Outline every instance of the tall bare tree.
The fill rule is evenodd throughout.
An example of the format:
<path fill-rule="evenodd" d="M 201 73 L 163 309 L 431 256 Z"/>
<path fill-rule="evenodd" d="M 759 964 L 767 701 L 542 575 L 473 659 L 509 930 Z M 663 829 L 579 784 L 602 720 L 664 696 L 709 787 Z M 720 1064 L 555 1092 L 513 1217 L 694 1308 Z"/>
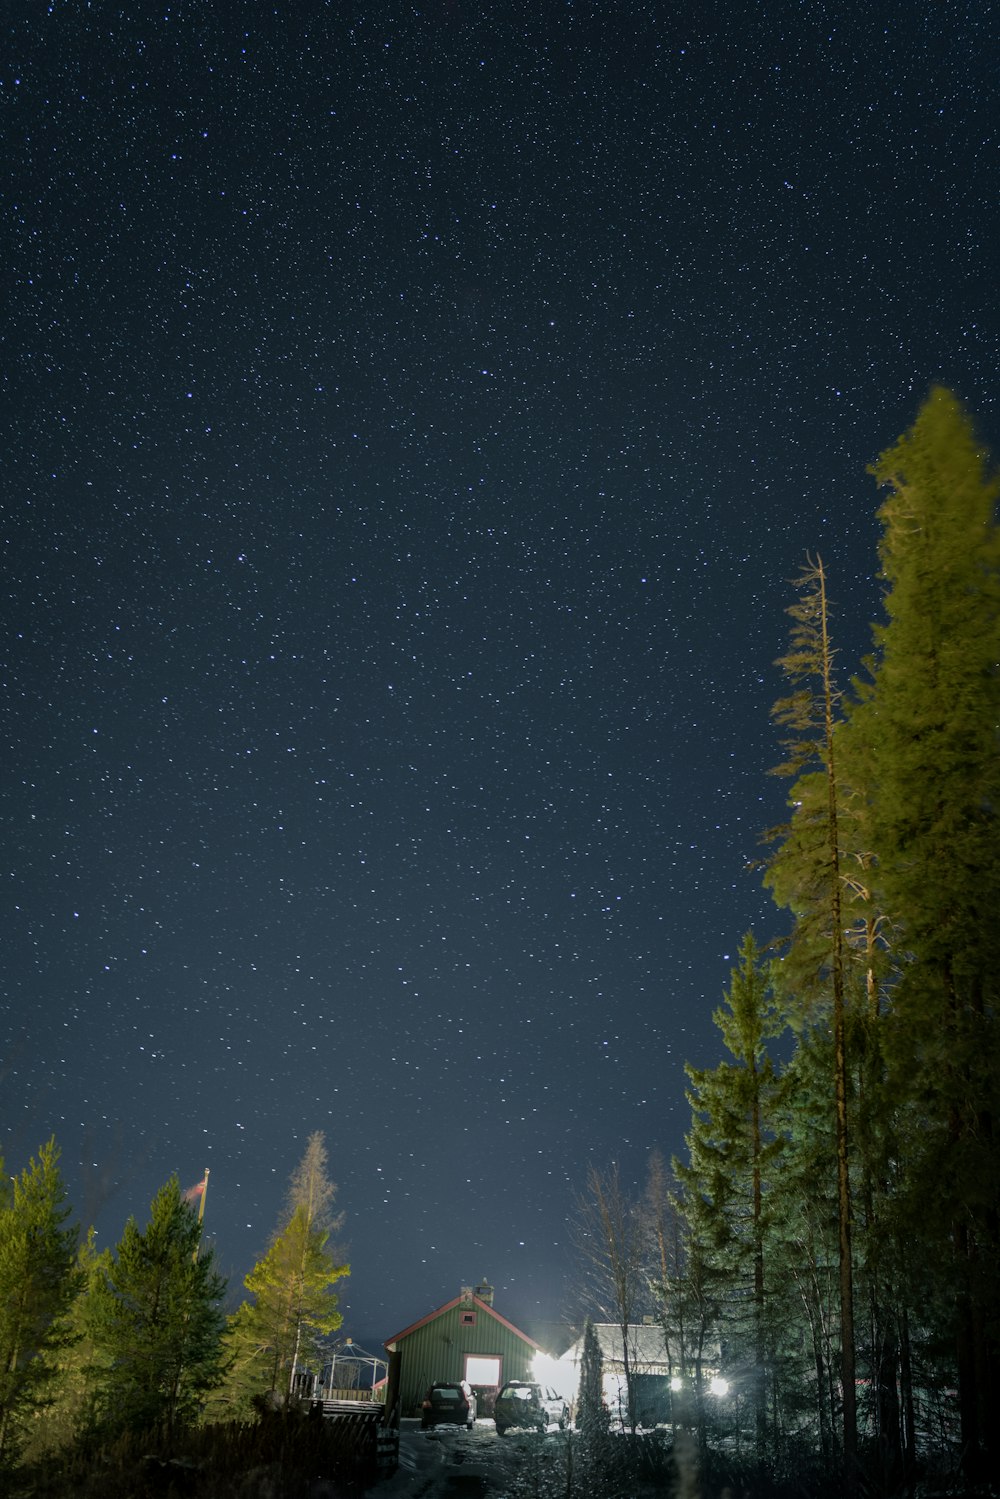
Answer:
<path fill-rule="evenodd" d="M 857 1412 L 847 1060 L 839 788 L 834 733 L 839 695 L 834 682 L 834 651 L 831 643 L 825 569 L 821 557 L 809 557 L 796 583 L 800 598 L 786 610 L 793 622 L 789 650 L 778 662 L 794 690 L 775 705 L 774 718 L 790 735 L 783 743 L 789 758 L 776 771 L 795 778 L 792 825 L 771 864 L 770 881 L 776 889 L 789 889 L 801 930 L 797 950 L 807 969 L 807 989 L 828 988 L 832 998 L 834 1120 L 835 1124 L 840 1312 L 843 1457 L 848 1493 L 857 1485 Z M 803 845 L 811 851 L 811 859 L 802 860 Z"/>
<path fill-rule="evenodd" d="M 578 1198 L 572 1233 L 584 1273 L 585 1292 L 602 1319 L 612 1323 L 620 1334 L 626 1397 L 625 1421 L 632 1432 L 638 1425 L 636 1402 L 634 1328 L 646 1295 L 644 1268 L 646 1253 L 646 1225 L 641 1203 L 623 1184 L 619 1164 L 613 1163 L 603 1171 L 590 1164 L 585 1190 Z"/>

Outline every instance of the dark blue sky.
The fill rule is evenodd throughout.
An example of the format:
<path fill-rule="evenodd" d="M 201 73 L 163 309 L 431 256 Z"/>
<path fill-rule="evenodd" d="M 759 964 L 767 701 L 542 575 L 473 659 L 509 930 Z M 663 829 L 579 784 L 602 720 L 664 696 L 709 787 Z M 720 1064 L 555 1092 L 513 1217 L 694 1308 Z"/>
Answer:
<path fill-rule="evenodd" d="M 784 926 L 745 867 L 783 806 L 772 705 L 793 578 L 808 548 L 826 560 L 845 675 L 866 648 L 877 611 L 875 488 L 864 467 L 908 425 L 932 380 L 956 387 L 996 450 L 999 340 L 996 14 L 978 3 L 535 4 L 167 3 L 151 8 L 54 1 L 9 6 L 3 23 L 4 169 L 2 759 L 2 1117 L 9 1170 L 56 1133 L 78 1214 L 111 1243 L 173 1170 L 187 1186 L 212 1167 L 207 1223 L 235 1288 L 265 1246 L 309 1133 L 324 1130 L 352 1263 L 344 1328 L 370 1346 L 484 1276 L 515 1323 L 557 1318 L 572 1301 L 567 1215 L 591 1159 L 641 1179 L 650 1147 L 680 1153 L 688 1120 L 682 1065 L 721 1057 L 712 1019 L 744 930 L 764 941 Z"/>

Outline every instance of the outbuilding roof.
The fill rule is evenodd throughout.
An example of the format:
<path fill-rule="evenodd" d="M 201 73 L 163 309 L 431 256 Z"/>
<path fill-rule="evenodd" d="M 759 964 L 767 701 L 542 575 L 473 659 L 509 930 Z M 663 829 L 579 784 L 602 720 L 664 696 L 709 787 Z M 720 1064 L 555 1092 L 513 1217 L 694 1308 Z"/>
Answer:
<path fill-rule="evenodd" d="M 628 1328 L 629 1364 L 638 1372 L 667 1372 L 671 1362 L 663 1329 L 659 1324 L 630 1324 Z M 593 1327 L 606 1367 L 618 1367 L 624 1363 L 622 1328 L 616 1324 L 594 1323 Z M 563 1355 L 564 1360 L 578 1364 L 582 1357 L 583 1339 L 582 1335 Z M 718 1340 L 708 1339 L 703 1350 L 703 1359 L 710 1364 L 719 1360 Z M 678 1358 L 678 1352 L 671 1346 L 670 1352 L 674 1363 Z"/>

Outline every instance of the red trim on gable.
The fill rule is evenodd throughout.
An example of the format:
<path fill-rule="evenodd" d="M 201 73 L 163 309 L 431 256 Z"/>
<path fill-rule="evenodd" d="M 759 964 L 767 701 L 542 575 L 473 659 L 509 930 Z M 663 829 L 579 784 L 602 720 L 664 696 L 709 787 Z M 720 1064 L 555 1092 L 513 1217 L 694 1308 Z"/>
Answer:
<path fill-rule="evenodd" d="M 394 1352 L 397 1344 L 412 1333 L 463 1303 L 463 1298 L 458 1296 L 405 1328 L 399 1333 L 385 1341 L 383 1345 L 387 1351 Z M 473 1295 L 471 1305 L 492 1317 L 534 1350 L 542 1351 L 539 1345 L 486 1303 Z"/>
<path fill-rule="evenodd" d="M 390 1339 L 385 1341 L 383 1346 L 389 1351 L 394 1351 L 393 1345 L 435 1319 L 461 1303 L 462 1297 L 458 1296 L 407 1327 Z"/>

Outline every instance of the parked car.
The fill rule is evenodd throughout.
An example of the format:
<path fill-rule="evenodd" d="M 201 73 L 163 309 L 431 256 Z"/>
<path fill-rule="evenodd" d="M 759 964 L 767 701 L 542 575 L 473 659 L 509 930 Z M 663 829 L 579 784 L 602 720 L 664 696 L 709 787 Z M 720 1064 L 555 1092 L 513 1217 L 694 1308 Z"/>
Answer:
<path fill-rule="evenodd" d="M 567 1427 L 569 1414 L 567 1403 L 553 1390 L 536 1383 L 515 1380 L 506 1382 L 496 1397 L 494 1413 L 497 1434 L 502 1437 L 508 1429 L 520 1427 L 544 1431 L 550 1426 L 557 1425 L 561 1430 Z"/>
<path fill-rule="evenodd" d="M 430 1386 L 422 1403 L 422 1427 L 426 1429 L 441 1424 L 465 1425 L 470 1431 L 475 1423 L 477 1411 L 475 1395 L 467 1381 L 455 1382 L 436 1382 Z"/>

